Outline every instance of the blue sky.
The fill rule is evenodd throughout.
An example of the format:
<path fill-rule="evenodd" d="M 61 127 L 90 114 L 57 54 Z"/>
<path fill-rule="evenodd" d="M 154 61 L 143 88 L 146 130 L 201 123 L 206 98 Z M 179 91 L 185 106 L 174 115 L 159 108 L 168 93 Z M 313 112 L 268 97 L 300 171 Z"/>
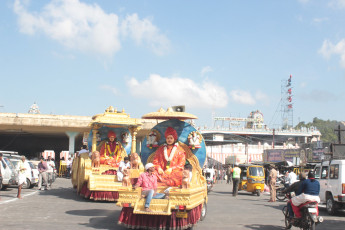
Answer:
<path fill-rule="evenodd" d="M 2 0 L 0 4 L 0 106 L 0 112 L 25 113 L 35 101 L 43 114 L 81 115 L 89 116 L 103 112 L 110 105 L 125 110 L 133 117 L 140 117 L 144 114 L 175 105 L 185 105 L 187 111 L 199 117 L 197 124 L 210 126 L 212 112 L 219 116 L 248 116 L 250 112 L 259 109 L 264 115 L 266 124 L 278 118 L 275 114 L 281 95 L 281 82 L 292 75 L 293 108 L 294 126 L 299 120 L 309 122 L 315 117 L 333 120 L 344 120 L 345 54 L 345 0 L 239 1 L 188 1 L 128 0 L 124 1 L 70 0 Z"/>

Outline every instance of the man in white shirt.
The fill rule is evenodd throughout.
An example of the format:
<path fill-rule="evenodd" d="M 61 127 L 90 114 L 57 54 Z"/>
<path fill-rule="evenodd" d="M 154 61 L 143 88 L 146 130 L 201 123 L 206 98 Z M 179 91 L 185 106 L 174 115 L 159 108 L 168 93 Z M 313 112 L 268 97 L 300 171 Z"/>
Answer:
<path fill-rule="evenodd" d="M 24 183 L 26 184 L 27 175 L 31 175 L 31 168 L 25 156 L 21 156 L 21 162 L 20 160 L 17 166 L 17 169 L 19 173 L 18 174 L 19 179 L 18 184 L 19 185 L 18 188 L 17 198 L 22 199 L 21 193 L 22 187 Z"/>
<path fill-rule="evenodd" d="M 69 178 L 71 174 L 72 165 L 73 161 L 72 161 L 71 157 L 69 157 L 66 162 L 67 166 L 67 173 L 66 177 Z"/>
<path fill-rule="evenodd" d="M 78 156 L 79 156 L 83 153 L 89 153 L 88 148 L 87 150 L 87 145 L 83 145 L 81 150 L 79 151 Z M 91 155 L 91 154 L 92 153 L 88 154 Z"/>
<path fill-rule="evenodd" d="M 53 176 L 55 167 L 55 163 L 51 158 L 51 156 L 48 156 L 47 164 L 48 168 L 47 172 L 48 178 L 49 187 L 50 189 L 53 182 Z"/>
<path fill-rule="evenodd" d="M 292 169 L 289 169 L 289 173 L 288 177 L 289 185 L 290 186 L 297 181 L 297 176 Z"/>
<path fill-rule="evenodd" d="M 125 157 L 123 162 L 122 160 L 119 165 L 119 169 L 117 173 L 117 177 L 118 181 L 122 181 L 123 177 L 123 173 L 122 171 L 127 168 L 129 169 L 131 166 L 129 161 L 129 157 Z"/>

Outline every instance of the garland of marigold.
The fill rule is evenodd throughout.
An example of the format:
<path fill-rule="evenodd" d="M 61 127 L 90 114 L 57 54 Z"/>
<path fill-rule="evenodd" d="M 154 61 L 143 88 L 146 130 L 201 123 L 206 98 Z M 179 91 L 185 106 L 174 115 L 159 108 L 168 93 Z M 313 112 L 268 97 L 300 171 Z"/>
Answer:
<path fill-rule="evenodd" d="M 116 146 L 113 153 L 110 149 L 110 146 L 106 141 L 105 145 L 105 149 L 109 151 L 110 154 L 108 155 L 113 157 L 115 155 L 115 151 L 116 153 L 119 149 L 119 144 L 116 142 L 115 141 Z M 120 157 L 118 153 L 116 159 L 117 162 L 118 160 L 121 156 Z M 104 152 L 104 157 L 107 158 L 107 154 L 106 153 L 107 151 Z"/>

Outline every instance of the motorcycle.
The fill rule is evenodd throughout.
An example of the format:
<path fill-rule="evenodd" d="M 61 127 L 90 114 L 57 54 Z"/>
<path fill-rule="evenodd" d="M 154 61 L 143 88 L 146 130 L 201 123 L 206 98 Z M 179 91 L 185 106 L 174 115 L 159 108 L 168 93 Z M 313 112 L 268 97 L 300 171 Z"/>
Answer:
<path fill-rule="evenodd" d="M 276 188 L 276 196 L 277 200 L 282 201 L 284 201 L 286 198 L 286 196 L 284 192 L 282 191 L 287 187 L 283 186 L 285 185 L 285 177 L 279 177 L 278 179 L 277 177 Z"/>
<path fill-rule="evenodd" d="M 319 216 L 318 203 L 316 202 L 307 202 L 299 206 L 301 214 L 302 217 L 297 219 L 298 218 L 293 218 L 289 217 L 287 206 L 284 206 L 282 210 L 283 213 L 285 218 L 285 225 L 286 229 L 290 229 L 293 226 L 298 227 L 304 230 L 315 230 L 316 225 L 317 225 L 323 222 L 323 217 Z M 291 194 L 286 194 L 289 201 L 291 200 Z"/>
<path fill-rule="evenodd" d="M 214 182 L 213 178 L 212 178 L 210 173 L 208 172 L 205 173 L 205 174 L 207 185 L 207 190 L 208 194 L 212 189 L 214 184 Z"/>

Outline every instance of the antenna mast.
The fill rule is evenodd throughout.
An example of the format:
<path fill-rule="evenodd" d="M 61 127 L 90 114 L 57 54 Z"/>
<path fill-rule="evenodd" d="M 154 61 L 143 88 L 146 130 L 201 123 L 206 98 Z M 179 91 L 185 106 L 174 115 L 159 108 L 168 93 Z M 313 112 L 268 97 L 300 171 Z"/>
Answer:
<path fill-rule="evenodd" d="M 282 80 L 281 89 L 281 110 L 282 124 L 282 128 L 285 129 L 293 128 L 293 109 L 292 96 L 293 98 L 292 89 L 292 75 L 287 79 L 289 80 Z"/>

